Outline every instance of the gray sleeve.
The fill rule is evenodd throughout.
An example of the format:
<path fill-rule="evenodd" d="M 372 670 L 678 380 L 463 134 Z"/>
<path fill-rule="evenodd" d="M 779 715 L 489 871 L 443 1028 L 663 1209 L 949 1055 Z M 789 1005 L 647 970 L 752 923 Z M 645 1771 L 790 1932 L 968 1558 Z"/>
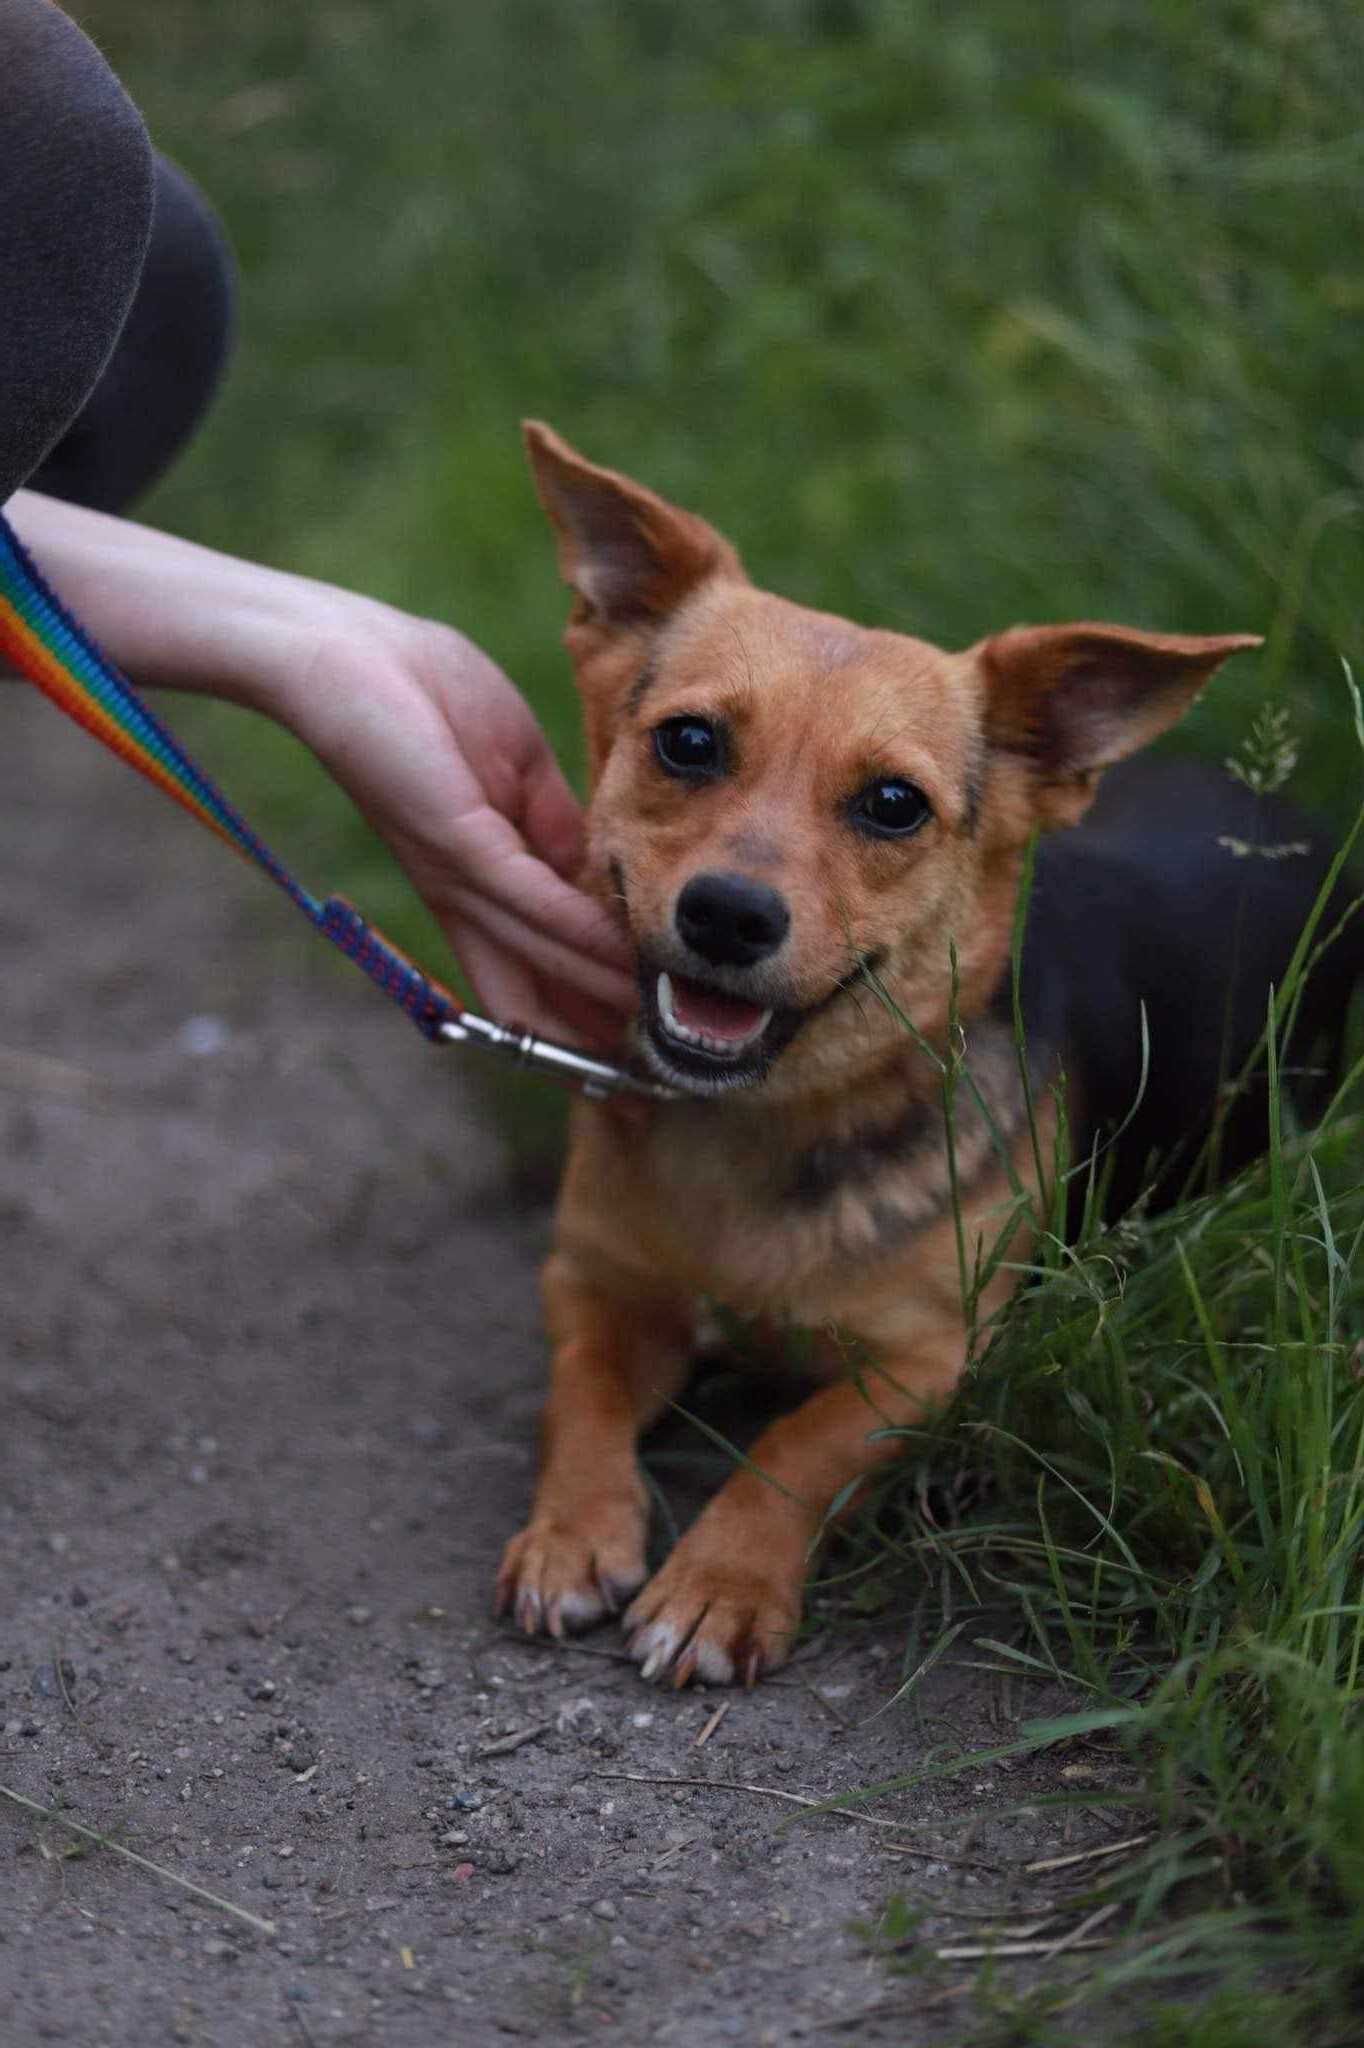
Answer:
<path fill-rule="evenodd" d="M 0 504 L 31 475 L 79 414 L 107 365 L 127 319 L 143 268 L 153 217 L 155 161 L 142 119 L 92 42 L 48 0 L 0 0 L 0 269 L 4 298 L 0 329 Z"/>

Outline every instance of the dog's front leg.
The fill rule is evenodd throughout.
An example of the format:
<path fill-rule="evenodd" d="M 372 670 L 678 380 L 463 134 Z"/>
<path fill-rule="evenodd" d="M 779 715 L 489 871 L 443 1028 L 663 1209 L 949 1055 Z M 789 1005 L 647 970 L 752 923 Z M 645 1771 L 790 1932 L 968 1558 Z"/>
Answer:
<path fill-rule="evenodd" d="M 786 1660 L 798 1628 L 810 1555 L 836 1502 L 903 1448 L 898 1439 L 875 1436 L 880 1430 L 921 1424 L 947 1401 L 963 1369 L 967 1341 L 961 1323 L 922 1335 L 912 1351 L 823 1389 L 760 1435 L 743 1468 L 732 1475 L 631 1606 L 624 1620 L 645 1678 L 751 1683 Z"/>
<path fill-rule="evenodd" d="M 676 1394 L 686 1375 L 695 1318 L 690 1301 L 635 1293 L 585 1269 L 571 1254 L 560 1251 L 551 1256 L 542 1275 L 552 1356 L 550 1396 L 542 1417 L 540 1469 L 531 1520 L 505 1551 L 494 1598 L 497 1613 L 511 1611 L 525 1632 L 559 1635 L 615 1612 L 646 1577 L 647 1498 L 636 1455 L 636 1440 Z"/>

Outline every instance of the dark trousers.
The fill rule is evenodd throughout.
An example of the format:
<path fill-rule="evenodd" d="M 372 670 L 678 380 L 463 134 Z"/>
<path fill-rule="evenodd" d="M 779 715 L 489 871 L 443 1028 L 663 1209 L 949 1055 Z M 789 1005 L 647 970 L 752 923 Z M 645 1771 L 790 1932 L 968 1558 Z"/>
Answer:
<path fill-rule="evenodd" d="M 139 114 L 94 46 L 49 0 L 0 0 L 0 505 L 21 484 L 99 509 L 122 510 L 155 482 L 196 429 L 224 368 L 232 328 L 233 274 L 230 255 L 212 210 L 188 178 L 153 151 Z"/>

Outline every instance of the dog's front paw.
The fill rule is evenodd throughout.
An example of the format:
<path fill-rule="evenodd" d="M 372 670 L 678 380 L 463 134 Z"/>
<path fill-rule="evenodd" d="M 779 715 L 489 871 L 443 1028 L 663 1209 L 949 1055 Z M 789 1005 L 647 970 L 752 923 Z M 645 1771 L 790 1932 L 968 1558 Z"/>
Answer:
<path fill-rule="evenodd" d="M 720 1547 L 699 1525 L 679 1545 L 623 1617 L 631 1652 L 646 1679 L 667 1680 L 680 1688 L 694 1679 L 714 1683 L 742 1682 L 749 1685 L 784 1662 L 793 1645 L 801 1616 L 804 1558 L 742 1560 L 731 1547 Z"/>
<path fill-rule="evenodd" d="M 493 1611 L 499 1616 L 510 1612 L 526 1634 L 545 1632 L 556 1637 L 589 1626 L 607 1614 L 614 1614 L 645 1580 L 645 1511 L 635 1499 L 597 1501 L 571 1512 L 538 1509 L 527 1527 L 506 1546 L 496 1585 Z"/>

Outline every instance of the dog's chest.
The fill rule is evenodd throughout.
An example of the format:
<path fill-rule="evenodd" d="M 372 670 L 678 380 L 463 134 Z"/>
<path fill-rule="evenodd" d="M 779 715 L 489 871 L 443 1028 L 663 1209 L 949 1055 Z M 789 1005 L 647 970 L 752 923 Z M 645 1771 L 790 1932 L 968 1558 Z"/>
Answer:
<path fill-rule="evenodd" d="M 941 1091 L 882 1091 L 873 1104 L 853 1102 L 820 1119 L 780 1112 L 733 1114 L 722 1104 L 684 1105 L 653 1118 L 647 1128 L 617 1137 L 616 1163 L 621 1212 L 645 1256 L 739 1310 L 819 1321 L 856 1277 L 910 1254 L 914 1239 L 950 1213 L 954 1196 L 968 1192 L 996 1167 L 1024 1121 L 1026 1109 L 1011 1042 L 991 1024 L 973 1034 L 970 1083 L 961 1078 L 948 1114 Z"/>
<path fill-rule="evenodd" d="M 747 1117 L 732 1131 L 727 1120 L 683 1117 L 661 1120 L 639 1162 L 639 1221 L 657 1243 L 667 1268 L 738 1310 L 819 1321 L 854 1272 L 903 1255 L 913 1236 L 941 1216 L 950 1194 L 941 1109 L 913 1102 L 866 1125 L 796 1136 L 776 1121 L 768 1128 Z"/>
<path fill-rule="evenodd" d="M 692 1119 L 677 1119 L 680 1130 L 658 1129 L 643 1160 L 644 1204 L 671 1270 L 688 1273 L 697 1288 L 744 1312 L 801 1315 L 809 1298 L 817 1297 L 833 1270 L 845 1266 L 855 1251 L 837 1201 L 823 1196 L 811 1203 L 803 1194 L 800 1157 L 777 1129 L 688 1131 Z"/>

